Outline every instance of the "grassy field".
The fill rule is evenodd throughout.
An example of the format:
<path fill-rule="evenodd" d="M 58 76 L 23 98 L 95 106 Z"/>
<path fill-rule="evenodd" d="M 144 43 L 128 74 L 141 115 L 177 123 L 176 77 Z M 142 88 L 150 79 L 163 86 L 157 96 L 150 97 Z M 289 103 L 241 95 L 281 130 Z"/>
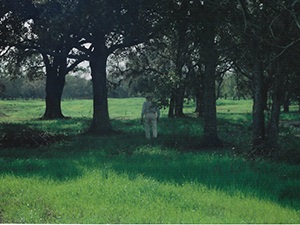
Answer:
<path fill-rule="evenodd" d="M 181 119 L 167 119 L 167 110 L 162 110 L 162 117 L 159 123 L 159 139 L 154 141 L 146 141 L 139 118 L 143 99 L 109 99 L 110 115 L 113 127 L 120 132 L 115 135 L 99 137 L 85 134 L 85 130 L 89 127 L 92 115 L 92 100 L 65 100 L 62 105 L 64 114 L 72 118 L 67 120 L 42 121 L 38 119 L 44 113 L 44 103 L 40 101 L 0 101 L 0 137 L 9 131 L 20 139 L 27 137 L 29 133 L 38 131 L 54 138 L 58 133 L 62 138 L 58 141 L 41 146 L 0 147 L 0 223 L 112 223 L 249 223 L 283 223 L 300 224 L 300 167 L 298 161 L 300 153 L 300 142 L 297 130 L 286 128 L 281 129 L 281 142 L 283 147 L 275 159 L 248 160 L 243 153 L 247 151 L 251 135 L 251 101 L 218 101 L 219 136 L 225 141 L 225 147 L 217 149 L 201 147 L 201 137 L 203 133 L 203 120 L 194 116 L 194 103 L 186 104 L 185 113 L 190 117 Z M 292 113 L 282 115 L 282 120 L 300 120 L 296 107 L 292 108 Z"/>

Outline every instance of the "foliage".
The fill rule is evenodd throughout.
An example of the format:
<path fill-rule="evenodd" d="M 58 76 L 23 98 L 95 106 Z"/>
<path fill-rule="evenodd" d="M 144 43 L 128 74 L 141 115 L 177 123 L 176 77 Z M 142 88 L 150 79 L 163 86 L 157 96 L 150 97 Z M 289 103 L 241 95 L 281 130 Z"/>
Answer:
<path fill-rule="evenodd" d="M 221 98 L 236 100 L 247 99 L 251 99 L 252 92 L 252 88 L 249 85 L 249 79 L 245 77 L 238 74 L 227 72 L 223 78 L 222 83 L 220 87 L 220 91 L 219 96 Z"/>

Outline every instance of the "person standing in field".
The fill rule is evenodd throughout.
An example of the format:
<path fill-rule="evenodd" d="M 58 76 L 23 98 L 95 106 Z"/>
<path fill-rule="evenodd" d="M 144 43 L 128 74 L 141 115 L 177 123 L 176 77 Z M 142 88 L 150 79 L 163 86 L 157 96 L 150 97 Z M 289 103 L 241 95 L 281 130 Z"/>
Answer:
<path fill-rule="evenodd" d="M 145 133 L 147 139 L 151 139 L 151 127 L 152 129 L 152 134 L 153 138 L 157 138 L 157 123 L 160 116 L 160 112 L 158 107 L 153 103 L 153 95 L 151 94 L 147 94 L 146 96 L 146 100 L 143 104 L 141 115 L 141 123 L 144 123 Z"/>

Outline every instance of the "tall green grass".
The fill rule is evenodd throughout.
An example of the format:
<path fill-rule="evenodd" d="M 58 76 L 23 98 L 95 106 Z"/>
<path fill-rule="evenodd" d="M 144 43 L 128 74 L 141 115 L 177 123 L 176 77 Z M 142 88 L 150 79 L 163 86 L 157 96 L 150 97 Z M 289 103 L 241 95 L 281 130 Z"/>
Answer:
<path fill-rule="evenodd" d="M 0 117 L 2 123 L 26 126 L 48 132 L 69 135 L 65 141 L 36 148 L 12 148 L 0 149 L 0 223 L 175 223 L 300 223 L 300 166 L 262 160 L 250 161 L 232 152 L 232 147 L 247 140 L 250 133 L 251 120 L 250 116 L 251 103 L 247 101 L 218 101 L 218 114 L 221 136 L 233 145 L 219 149 L 204 148 L 198 143 L 203 131 L 203 121 L 193 116 L 194 105 L 190 104 L 184 111 L 192 118 L 174 119 L 166 119 L 167 112 L 162 110 L 162 118 L 159 123 L 159 139 L 154 141 L 147 141 L 144 137 L 143 128 L 139 121 L 142 99 L 109 99 L 110 115 L 113 127 L 121 132 L 113 136 L 96 136 L 84 134 L 91 120 L 91 100 L 63 101 L 63 109 L 65 116 L 72 116 L 69 120 L 42 121 L 37 119 L 43 114 L 43 101 L 0 101 L 0 114 L 5 116 Z"/>

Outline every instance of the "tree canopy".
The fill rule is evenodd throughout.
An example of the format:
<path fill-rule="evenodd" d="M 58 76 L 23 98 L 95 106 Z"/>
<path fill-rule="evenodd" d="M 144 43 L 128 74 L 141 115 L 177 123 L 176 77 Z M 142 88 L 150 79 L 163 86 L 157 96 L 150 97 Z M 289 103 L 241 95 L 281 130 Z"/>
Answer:
<path fill-rule="evenodd" d="M 158 91 L 162 105 L 169 106 L 169 117 L 183 117 L 183 98 L 191 96 L 197 100 L 197 112 L 204 117 L 204 137 L 208 145 L 219 145 L 223 143 L 218 136 L 218 130 L 216 108 L 216 100 L 220 95 L 221 86 L 231 79 L 235 79 L 236 90 L 245 90 L 249 96 L 249 89 L 253 98 L 253 147 L 255 154 L 261 154 L 261 150 L 265 144 L 271 149 L 277 147 L 279 130 L 278 126 L 281 105 L 292 98 L 299 100 L 299 90 L 295 83 L 299 81 L 298 51 L 300 42 L 299 14 L 300 2 L 296 0 L 292 2 L 279 0 L 273 1 L 247 0 L 196 1 L 174 0 L 153 1 L 137 0 L 37 0 L 7 1 L 1 3 L 0 43 L 2 59 L 8 60 L 41 54 L 46 75 L 46 111 L 44 116 L 54 117 L 50 105 L 57 115 L 61 115 L 60 103 L 65 81 L 65 76 L 84 60 L 88 62 L 91 70 L 93 97 L 93 118 L 89 132 L 101 134 L 111 132 L 113 129 L 110 122 L 107 103 L 108 89 L 107 71 L 113 71 L 114 80 L 133 80 L 139 92 Z M 124 68 L 111 70 L 108 66 L 109 58 L 121 60 Z M 271 115 L 266 125 L 265 110 L 269 110 Z M 267 105 L 268 98 L 271 104 Z M 32 60 L 37 60 L 36 55 Z"/>

